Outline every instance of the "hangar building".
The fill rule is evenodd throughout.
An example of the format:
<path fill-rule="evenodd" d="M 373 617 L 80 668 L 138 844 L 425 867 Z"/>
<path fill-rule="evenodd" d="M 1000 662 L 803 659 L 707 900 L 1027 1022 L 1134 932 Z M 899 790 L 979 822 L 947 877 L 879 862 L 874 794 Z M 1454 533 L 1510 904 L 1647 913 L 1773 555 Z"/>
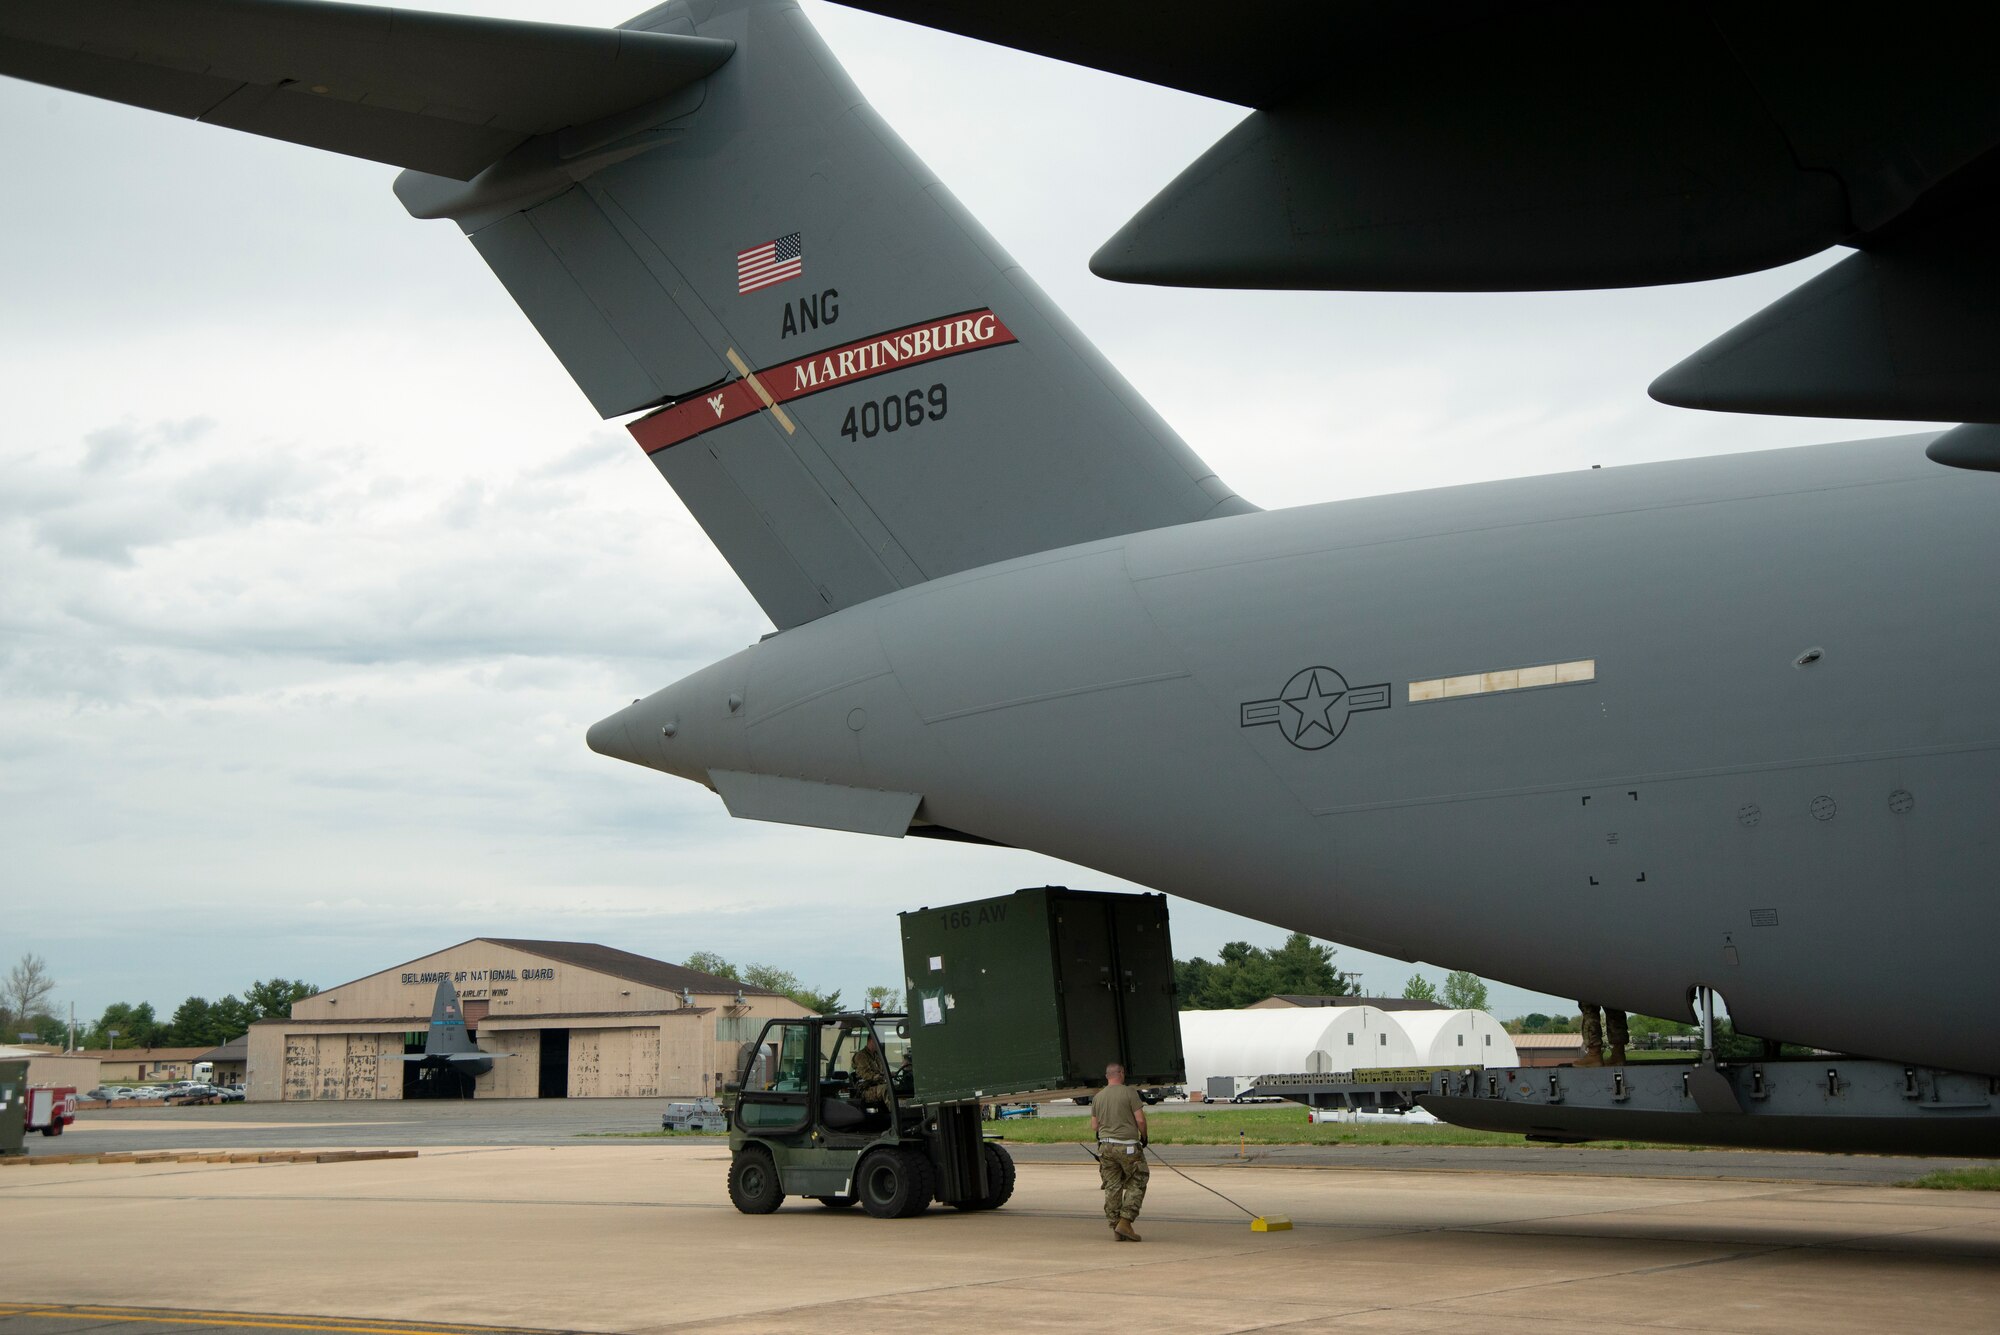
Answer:
<path fill-rule="evenodd" d="M 252 1101 L 397 1099 L 420 1090 L 416 1064 L 382 1058 L 422 1051 L 438 980 L 448 976 L 459 991 L 464 1021 L 479 1047 L 497 1055 L 490 1072 L 477 1077 L 469 1092 L 475 1097 L 686 1097 L 716 1094 L 733 1077 L 740 1045 L 755 1038 L 766 1019 L 810 1013 L 784 995 L 598 944 L 524 939 L 478 938 L 321 992 L 295 1003 L 291 1017 L 260 1020 L 249 1031 L 245 1094 Z"/>

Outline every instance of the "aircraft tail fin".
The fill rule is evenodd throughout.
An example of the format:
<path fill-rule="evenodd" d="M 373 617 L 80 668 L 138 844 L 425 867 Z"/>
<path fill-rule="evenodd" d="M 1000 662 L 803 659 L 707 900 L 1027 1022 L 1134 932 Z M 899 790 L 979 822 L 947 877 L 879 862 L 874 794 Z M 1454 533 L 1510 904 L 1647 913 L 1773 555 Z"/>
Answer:
<path fill-rule="evenodd" d="M 396 189 L 413 215 L 455 219 L 604 417 L 651 409 L 630 430 L 779 628 L 945 574 L 1057 546 L 1255 509 L 1234 495 L 1152 410 L 876 116 L 791 0 L 728 0 L 694 7 L 678 0 L 631 21 L 629 28 L 732 44 L 732 55 L 703 80 L 592 136 L 533 139 L 468 183 L 406 171 Z"/>
<path fill-rule="evenodd" d="M 477 1053 L 478 1049 L 468 1034 L 457 991 L 450 979 L 440 978 L 427 1035 L 424 1056 L 453 1058 L 460 1055 Z"/>

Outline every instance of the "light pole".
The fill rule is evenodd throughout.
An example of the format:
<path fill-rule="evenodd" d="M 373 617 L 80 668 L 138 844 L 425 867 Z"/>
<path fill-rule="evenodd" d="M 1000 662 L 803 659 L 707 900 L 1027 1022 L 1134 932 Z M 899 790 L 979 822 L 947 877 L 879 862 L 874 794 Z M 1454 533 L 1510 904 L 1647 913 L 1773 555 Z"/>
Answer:
<path fill-rule="evenodd" d="M 120 1030 L 114 1028 L 107 1031 L 110 1041 L 110 1050 L 115 1051 L 116 1038 L 120 1035 Z"/>

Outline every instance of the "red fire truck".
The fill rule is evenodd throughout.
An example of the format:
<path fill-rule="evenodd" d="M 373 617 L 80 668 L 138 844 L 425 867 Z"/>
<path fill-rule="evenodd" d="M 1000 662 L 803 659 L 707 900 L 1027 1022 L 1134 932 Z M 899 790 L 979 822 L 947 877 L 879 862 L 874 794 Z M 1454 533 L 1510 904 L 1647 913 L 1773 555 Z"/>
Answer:
<path fill-rule="evenodd" d="M 43 1087 L 30 1087 L 26 1092 L 25 1108 L 25 1126 L 28 1131 L 40 1130 L 44 1136 L 59 1136 L 65 1127 L 76 1120 L 77 1090 L 73 1087 Z"/>

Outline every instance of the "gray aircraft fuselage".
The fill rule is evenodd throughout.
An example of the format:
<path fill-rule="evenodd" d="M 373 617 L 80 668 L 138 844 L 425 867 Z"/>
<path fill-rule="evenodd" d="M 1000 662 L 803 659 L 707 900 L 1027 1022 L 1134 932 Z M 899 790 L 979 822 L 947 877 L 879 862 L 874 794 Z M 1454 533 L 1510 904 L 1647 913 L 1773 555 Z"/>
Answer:
<path fill-rule="evenodd" d="M 789 0 L 713 0 L 657 6 L 613 31 L 322 4 L 14 0 L 0 8 L 0 73 L 404 167 L 396 191 L 413 216 L 453 219 L 604 418 L 622 418 L 781 632 L 591 728 L 595 749 L 711 785 L 734 814 L 882 834 L 953 834 L 1031 849 L 1285 927 L 1637 1012 L 1686 1016 L 1691 989 L 1714 987 L 1746 1033 L 2000 1075 L 1992 805 L 2000 789 L 1993 479 L 1929 463 L 1920 437 L 1552 476 L 1258 513 L 1177 437 L 879 118 Z M 1804 172 L 1761 101 L 1747 122 L 1727 112 L 1661 168 L 1674 180 L 1745 151 L 1758 168 L 1688 215 L 1599 171 L 1606 134 L 1540 157 L 1483 213 L 1407 154 L 1362 150 L 1406 239 L 1385 251 L 1373 225 L 1343 225 L 1343 244 L 1396 257 L 1397 282 L 1660 281 L 1784 258 L 1853 234 L 1839 182 L 1899 181 L 1869 207 L 1898 228 L 1915 194 L 1947 210 L 1956 193 L 1927 183 L 1984 153 L 1983 102 L 1918 101 L 1903 107 L 1922 135 L 1875 127 L 1880 97 L 1827 133 L 1853 152 Z M 1766 325 L 1680 398 L 1739 406 L 1882 411 L 1922 403 L 1987 404 L 1981 346 L 1988 229 L 1973 220 L 1928 249 L 1878 229 L 1861 278 L 1778 310 L 1794 351 L 1774 357 Z M 1210 232 L 1282 252 L 1250 271 L 1191 253 L 1190 281 L 1284 278 L 1300 201 L 1366 223 L 1344 171 L 1289 197 L 1259 168 L 1250 195 L 1187 178 L 1227 207 Z M 1478 100 L 1422 104 L 1415 121 L 1363 98 L 1387 144 L 1459 123 Z M 1731 230 L 1774 199 L 1831 200 L 1790 241 Z M 1606 267 L 1545 267 L 1550 234 L 1602 240 Z M 423 1057 L 482 1064 L 458 1016 Z M 1576 214 L 1560 164 L 1577 163 L 1608 205 Z M 1435 220 L 1478 221 L 1444 271 Z M 1635 267 L 1606 216 L 1647 227 Z M 1285 142 L 1332 144 L 1347 128 L 1328 120 Z M 1496 247 L 1494 218 L 1529 249 Z M 1991 442 L 1953 456 L 1986 467 Z M 1691 86 L 1668 54 L 1664 83 Z"/>
<path fill-rule="evenodd" d="M 1685 1016 L 1696 985 L 1717 988 L 1743 1032 L 1972 1071 L 2000 1072 L 2000 1032 L 1973 1022 L 2000 1001 L 1993 795 L 2000 787 L 2000 695 L 1992 689 L 2000 536 L 1988 481 L 1930 463 L 1915 437 L 1539 477 L 1251 514 L 1055 550 L 947 577 L 787 629 L 600 722 L 589 735 L 595 749 L 717 787 L 711 773 L 785 778 L 803 823 L 840 826 L 849 789 L 917 795 L 917 821 L 1051 855 L 1214 906 L 1381 952 L 1649 1014 Z M 1411 684 L 1558 664 L 1589 664 L 1587 680 L 1413 700 Z"/>

